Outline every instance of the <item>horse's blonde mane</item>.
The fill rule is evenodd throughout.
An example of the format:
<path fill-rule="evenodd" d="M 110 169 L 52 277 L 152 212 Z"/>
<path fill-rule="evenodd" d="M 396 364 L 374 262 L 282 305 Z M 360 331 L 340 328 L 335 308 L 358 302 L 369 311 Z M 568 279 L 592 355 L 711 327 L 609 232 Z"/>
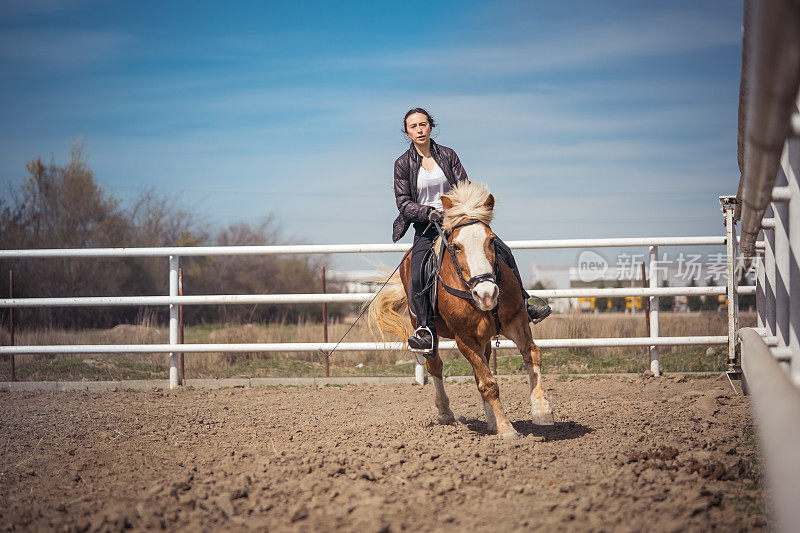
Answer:
<path fill-rule="evenodd" d="M 460 182 L 446 195 L 453 203 L 452 208 L 445 210 L 443 228 L 447 231 L 451 231 L 453 227 L 462 222 L 475 219 L 489 225 L 493 218 L 493 208 L 484 205 L 490 195 L 490 191 L 484 184 L 475 182 Z"/>

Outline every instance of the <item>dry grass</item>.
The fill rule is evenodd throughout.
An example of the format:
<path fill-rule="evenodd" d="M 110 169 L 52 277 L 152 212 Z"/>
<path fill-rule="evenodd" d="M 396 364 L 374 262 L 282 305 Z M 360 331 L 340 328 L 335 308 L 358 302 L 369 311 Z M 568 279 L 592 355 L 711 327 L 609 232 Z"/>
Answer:
<path fill-rule="evenodd" d="M 573 313 L 574 314 L 553 315 L 533 329 L 534 337 L 541 339 L 555 338 L 640 337 L 647 337 L 646 315 L 642 313 L 635 315 L 620 313 L 605 313 L 599 314 Z M 659 317 L 659 335 L 663 337 L 672 336 L 692 336 L 727 335 L 727 314 L 720 312 L 673 313 L 660 312 Z M 755 327 L 756 319 L 755 313 L 740 313 L 740 320 L 742 327 Z M 625 348 L 591 348 L 594 353 L 606 355 L 625 353 Z M 682 347 L 661 347 L 661 353 L 673 353 Z"/>
<path fill-rule="evenodd" d="M 17 355 L 16 360 L 23 379 L 68 379 L 60 373 L 67 372 L 73 378 L 101 379 L 124 376 L 160 377 L 168 364 L 167 354 L 118 354 L 105 357 L 98 355 L 64 355 L 48 357 L 32 355 Z M 324 360 L 318 352 L 286 353 L 246 353 L 217 352 L 185 355 L 186 376 L 229 375 L 233 372 L 272 375 L 321 374 Z M 293 324 L 207 325 L 186 328 L 185 343 L 250 343 L 317 342 L 323 339 L 323 331 L 321 323 L 302 322 Z M 554 315 L 533 329 L 534 338 L 646 337 L 645 315 L 627 315 L 619 313 L 593 314 Z M 78 331 L 43 329 L 19 331 L 16 336 L 17 345 L 102 344 L 144 344 L 168 342 L 168 329 L 147 324 L 120 325 L 108 330 L 82 330 Z M 595 371 L 636 371 L 646 363 L 647 347 L 628 348 L 592 348 L 545 350 L 545 364 L 560 371 L 572 372 Z M 660 313 L 660 332 L 661 336 L 724 335 L 727 331 L 727 315 L 719 311 L 687 314 Z M 398 361 L 411 361 L 410 353 L 385 350 L 378 352 L 335 352 L 330 359 L 335 374 L 347 374 L 360 363 L 373 373 L 389 373 Z M 664 361 L 673 361 L 674 370 L 722 368 L 725 350 L 718 346 L 712 361 L 697 362 L 706 352 L 706 346 L 691 347 L 661 347 Z M 344 342 L 374 341 L 363 319 L 348 334 Z M 356 317 L 352 316 L 342 322 L 328 324 L 329 343 L 338 341 Z M 456 351 L 442 354 L 453 368 L 460 368 L 460 356 Z M 742 313 L 741 326 L 753 326 L 756 319 L 754 313 Z M 7 379 L 8 364 L 1 364 L 0 379 Z M 4 330 L 0 335 L 3 344 L 8 344 L 8 334 Z M 509 350 L 499 355 L 513 355 Z"/>
<path fill-rule="evenodd" d="M 311 322 L 301 322 L 294 324 L 252 324 L 205 328 L 194 328 L 186 332 L 186 342 L 233 343 L 251 343 L 318 342 L 323 338 L 323 324 Z M 210 371 L 227 365 L 274 359 L 285 361 L 299 361 L 322 364 L 323 360 L 320 352 L 293 352 L 261 353 L 257 352 L 227 353 L 218 353 L 196 354 L 186 358 L 186 370 Z M 386 350 L 378 352 L 336 352 L 331 359 L 332 365 L 351 366 L 359 363 L 370 364 L 394 364 L 398 356 L 396 352 Z M 365 323 L 359 321 L 346 337 L 344 342 L 373 341 Z M 350 323 L 331 323 L 328 328 L 328 342 L 337 342 L 348 329 Z"/>

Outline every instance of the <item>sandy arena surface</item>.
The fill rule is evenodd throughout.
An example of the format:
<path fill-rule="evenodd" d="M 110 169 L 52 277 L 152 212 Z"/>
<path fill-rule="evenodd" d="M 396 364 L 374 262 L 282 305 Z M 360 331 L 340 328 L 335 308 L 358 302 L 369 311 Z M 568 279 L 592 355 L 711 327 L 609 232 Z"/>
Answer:
<path fill-rule="evenodd" d="M 590 378 L 546 381 L 557 421 L 553 427 L 532 426 L 524 381 L 501 381 L 501 398 L 521 440 L 506 442 L 486 433 L 482 406 L 474 382 L 446 386 L 458 424 L 437 426 L 432 386 L 384 385 L 310 388 L 240 388 L 221 390 L 70 392 L 0 392 L 3 406 L 0 416 L 0 530 L 116 531 L 124 529 L 215 530 L 356 530 L 363 533 L 383 531 L 519 530 L 538 528 L 560 531 L 748 531 L 766 529 L 748 399 L 735 395 L 724 378 Z"/>

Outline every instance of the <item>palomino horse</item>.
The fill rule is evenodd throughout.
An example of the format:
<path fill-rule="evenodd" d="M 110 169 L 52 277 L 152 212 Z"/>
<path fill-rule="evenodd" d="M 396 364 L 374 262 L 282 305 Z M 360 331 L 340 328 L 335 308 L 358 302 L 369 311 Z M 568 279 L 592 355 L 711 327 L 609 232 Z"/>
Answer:
<path fill-rule="evenodd" d="M 437 285 L 438 316 L 435 323 L 438 336 L 455 339 L 460 352 L 472 365 L 477 386 L 482 397 L 488 427 L 504 439 L 518 438 L 517 433 L 504 413 L 499 397 L 498 382 L 489 370 L 490 341 L 499 332 L 514 342 L 521 354 L 529 375 L 533 424 L 553 424 L 553 413 L 542 386 L 541 353 L 533 340 L 524 301 L 514 273 L 503 261 L 495 261 L 494 234 L 489 225 L 493 216 L 494 198 L 483 184 L 461 182 L 442 198 L 445 216 L 443 226 L 453 253 L 445 249 Z M 370 327 L 377 326 L 382 336 L 387 333 L 405 342 L 412 330 L 412 325 L 406 315 L 410 282 L 410 258 L 406 257 L 398 273 L 390 277 L 386 286 L 370 304 L 369 315 Z M 439 423 L 455 422 L 444 387 L 442 376 L 443 363 L 437 352 L 436 357 L 425 362 L 434 382 Z M 472 296 L 469 300 L 450 293 L 443 287 L 443 283 L 460 291 L 463 296 Z M 492 310 L 496 305 L 501 328 L 498 332 Z M 438 239 L 435 248 L 440 249 Z M 495 264 L 500 272 L 494 272 Z"/>

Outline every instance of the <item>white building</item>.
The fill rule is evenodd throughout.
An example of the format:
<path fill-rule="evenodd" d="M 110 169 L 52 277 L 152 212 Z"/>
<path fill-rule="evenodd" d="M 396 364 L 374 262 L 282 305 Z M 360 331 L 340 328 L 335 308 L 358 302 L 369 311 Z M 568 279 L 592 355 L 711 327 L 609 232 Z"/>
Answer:
<path fill-rule="evenodd" d="M 380 288 L 382 284 L 374 281 L 385 274 L 378 270 L 352 270 L 348 271 L 326 270 L 326 279 L 331 282 L 341 287 L 341 292 L 348 293 L 366 293 L 377 292 Z"/>

